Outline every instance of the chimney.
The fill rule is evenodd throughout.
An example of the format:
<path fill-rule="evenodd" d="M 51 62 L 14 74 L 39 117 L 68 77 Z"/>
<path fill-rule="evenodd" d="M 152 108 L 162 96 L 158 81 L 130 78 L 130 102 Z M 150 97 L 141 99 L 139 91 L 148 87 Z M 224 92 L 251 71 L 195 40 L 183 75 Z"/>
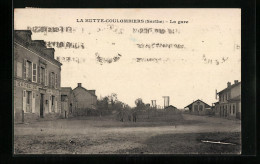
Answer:
<path fill-rule="evenodd" d="M 82 87 L 82 84 L 80 83 L 78 83 L 78 87 Z"/>
<path fill-rule="evenodd" d="M 234 84 L 237 84 L 238 82 L 238 80 L 234 80 Z"/>
<path fill-rule="evenodd" d="M 227 87 L 230 87 L 231 86 L 231 82 L 228 82 L 227 85 Z"/>
<path fill-rule="evenodd" d="M 25 40 L 25 41 L 30 42 L 31 41 L 31 37 L 32 33 L 30 30 L 14 30 L 14 33 L 16 34 L 13 34 L 18 36 Z"/>
<path fill-rule="evenodd" d="M 54 48 L 48 48 L 44 49 L 46 54 L 52 58 L 54 58 L 54 54 L 55 50 Z"/>

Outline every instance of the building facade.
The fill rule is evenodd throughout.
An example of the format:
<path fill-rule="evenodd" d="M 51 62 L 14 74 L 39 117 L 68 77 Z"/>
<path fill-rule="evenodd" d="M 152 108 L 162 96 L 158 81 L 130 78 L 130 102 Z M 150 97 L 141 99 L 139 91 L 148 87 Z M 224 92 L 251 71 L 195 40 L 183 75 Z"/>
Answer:
<path fill-rule="evenodd" d="M 238 82 L 238 80 L 235 80 L 233 85 L 231 85 L 231 81 L 227 83 L 227 88 L 226 88 L 219 92 L 217 94 L 219 98 L 219 101 L 215 103 L 215 115 L 220 117 L 229 118 L 236 118 L 241 119 L 241 82 Z"/>
<path fill-rule="evenodd" d="M 189 113 L 199 115 L 206 115 L 208 111 L 212 110 L 211 109 L 211 106 L 201 100 L 199 100 L 199 99 L 195 101 L 185 107 L 186 108 L 190 109 L 189 110 Z"/>
<path fill-rule="evenodd" d="M 22 122 L 32 118 L 42 118 L 46 116 L 44 115 L 55 113 L 60 113 L 61 108 L 60 101 L 60 83 L 61 63 L 54 59 L 54 54 L 55 50 L 52 48 L 46 48 L 44 40 L 32 40 L 31 37 L 32 33 L 28 30 L 14 30 L 14 62 L 13 60 L 14 71 L 13 77 L 14 77 L 13 85 L 14 89 L 14 118 L 15 122 Z"/>
<path fill-rule="evenodd" d="M 97 100 L 97 96 L 95 94 L 95 90 L 88 90 L 83 87 L 81 83 L 78 83 L 78 86 L 72 91 L 75 96 L 75 100 L 77 101 L 77 109 L 96 109 Z"/>
<path fill-rule="evenodd" d="M 74 114 L 77 108 L 77 102 L 74 94 L 71 87 L 61 87 L 61 113 L 63 118 L 67 118 L 73 116 L 74 116 Z"/>

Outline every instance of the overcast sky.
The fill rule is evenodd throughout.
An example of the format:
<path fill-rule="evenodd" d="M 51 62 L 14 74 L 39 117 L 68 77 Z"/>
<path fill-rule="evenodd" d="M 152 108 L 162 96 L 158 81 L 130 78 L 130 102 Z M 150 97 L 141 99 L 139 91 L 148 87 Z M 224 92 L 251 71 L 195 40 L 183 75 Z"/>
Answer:
<path fill-rule="evenodd" d="M 163 100 L 162 96 L 170 96 L 170 104 L 179 108 L 183 108 L 194 100 L 200 99 L 211 105 L 211 103 L 216 102 L 215 95 L 215 88 L 219 91 L 225 88 L 229 80 L 233 84 L 235 79 L 241 81 L 241 53 L 240 49 L 241 41 L 241 13 L 240 9 L 15 9 L 14 18 L 14 29 L 19 30 L 24 30 L 30 27 L 38 26 L 57 27 L 71 27 L 75 30 L 71 33 L 65 32 L 48 32 L 47 34 L 42 32 L 33 32 L 32 39 L 56 42 L 69 42 L 83 44 L 85 48 L 59 48 L 52 45 L 55 50 L 55 58 L 69 57 L 79 58 L 80 63 L 73 61 L 62 61 L 61 82 L 61 87 L 70 87 L 75 88 L 79 82 L 87 89 L 95 89 L 98 97 L 107 95 L 111 93 L 118 93 L 118 99 L 134 107 L 134 100 L 141 97 L 145 103 L 151 103 L 151 100 L 157 100 L 157 105 L 163 106 Z M 118 19 L 161 20 L 165 23 L 123 23 L 89 22 L 77 22 L 81 19 Z M 172 44 L 171 48 L 162 47 L 146 48 L 139 48 L 137 44 L 145 44 L 152 45 L 153 43 Z M 149 34 L 133 32 L 139 28 L 150 28 L 153 30 Z M 162 59 L 157 62 L 155 61 L 141 61 L 137 62 L 135 58 L 153 58 Z M 117 59 L 111 63 L 104 61 L 102 63 L 97 61 L 97 56 L 108 59 Z M 167 31 L 163 34 L 155 32 L 155 29 L 164 29 Z M 176 44 L 184 45 L 184 48 L 177 48 L 173 46 Z M 178 30 L 173 34 L 169 34 L 168 29 Z M 189 21 L 179 25 L 178 21 Z M 212 59 L 212 63 L 208 62 L 208 59 Z M 176 23 L 170 23 L 170 21 L 176 21 Z"/>

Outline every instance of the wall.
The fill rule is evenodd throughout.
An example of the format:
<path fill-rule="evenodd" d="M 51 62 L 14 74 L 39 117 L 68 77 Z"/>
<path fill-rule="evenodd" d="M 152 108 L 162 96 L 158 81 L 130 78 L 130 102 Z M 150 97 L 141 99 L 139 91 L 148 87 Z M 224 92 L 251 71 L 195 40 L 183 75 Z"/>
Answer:
<path fill-rule="evenodd" d="M 205 104 L 204 103 L 199 101 L 195 101 L 192 105 L 192 113 L 200 115 L 205 115 Z M 198 105 L 198 111 L 195 111 L 195 105 Z M 201 112 L 199 106 L 202 105 L 202 109 Z"/>
<path fill-rule="evenodd" d="M 24 118 L 25 121 L 37 118 L 39 118 L 40 114 L 40 94 L 43 93 L 44 95 L 44 113 L 49 113 L 49 105 L 45 103 L 47 99 L 49 101 L 50 95 L 54 95 L 57 101 L 57 109 L 56 113 L 61 111 L 60 110 L 60 75 L 60 70 L 61 72 L 60 66 L 55 65 L 55 62 L 50 61 L 43 57 L 38 57 L 41 56 L 41 55 L 33 50 L 29 50 L 29 48 L 27 48 L 21 43 L 14 42 L 14 116 L 15 122 L 21 122 L 22 120 L 23 98 L 23 91 L 26 90 L 34 92 L 35 96 L 35 110 L 34 114 L 32 113 L 25 113 Z M 39 83 L 39 70 L 38 66 L 40 65 L 40 60 L 45 61 L 46 63 L 46 69 L 50 71 L 52 71 L 58 74 L 58 85 L 57 89 L 47 87 Z M 24 70 L 22 70 L 22 77 L 18 77 L 17 62 L 23 63 L 22 64 L 22 69 L 23 69 L 24 58 L 32 62 L 37 64 L 37 76 L 36 78 L 37 82 L 33 82 L 26 80 L 24 80 L 23 74 Z"/>
<path fill-rule="evenodd" d="M 237 96 L 241 95 L 241 82 L 240 84 L 231 89 L 231 98 L 237 97 Z"/>
<path fill-rule="evenodd" d="M 97 97 L 92 95 L 84 89 L 80 87 L 78 87 L 74 89 L 73 92 L 75 96 L 77 103 L 77 108 L 90 108 L 94 107 L 92 105 L 93 103 L 95 107 L 96 106 L 97 98 Z"/>

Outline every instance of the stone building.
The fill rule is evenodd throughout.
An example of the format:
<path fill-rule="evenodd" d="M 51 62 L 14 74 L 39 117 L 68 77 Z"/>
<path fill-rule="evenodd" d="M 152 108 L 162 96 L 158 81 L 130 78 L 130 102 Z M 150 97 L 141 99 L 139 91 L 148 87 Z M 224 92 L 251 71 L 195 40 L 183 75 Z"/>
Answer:
<path fill-rule="evenodd" d="M 73 92 L 75 96 L 75 100 L 77 101 L 77 108 L 80 109 L 96 109 L 97 100 L 97 96 L 95 94 L 95 90 L 88 90 L 83 87 L 81 83 L 78 83 L 78 85 L 75 89 L 74 88 L 72 92 Z"/>
<path fill-rule="evenodd" d="M 61 87 L 61 113 L 63 118 L 67 118 L 73 116 L 77 108 L 77 102 L 74 94 L 71 87 Z"/>
<path fill-rule="evenodd" d="M 215 111 L 215 115 L 220 117 L 231 118 L 236 118 L 241 119 L 241 82 L 238 82 L 238 80 L 235 80 L 233 85 L 231 85 L 231 81 L 227 83 L 227 88 L 224 89 L 217 93 L 219 100 L 218 102 L 214 103 L 215 105 L 214 109 Z"/>
<path fill-rule="evenodd" d="M 60 103 L 60 83 L 61 63 L 54 59 L 54 54 L 55 50 L 52 48 L 46 48 L 44 40 L 32 40 L 31 37 L 32 33 L 28 30 L 14 30 L 14 59 L 13 63 L 14 69 L 13 80 L 14 93 L 13 91 L 14 99 L 14 118 L 15 122 L 19 122 L 28 121 L 35 118 L 42 118 L 50 114 L 55 114 L 60 113 L 61 106 Z"/>
<path fill-rule="evenodd" d="M 186 108 L 190 109 L 189 110 L 189 113 L 199 115 L 206 115 L 208 111 L 212 110 L 211 109 L 211 106 L 201 100 L 199 100 L 199 99 L 195 101 L 185 107 Z"/>

